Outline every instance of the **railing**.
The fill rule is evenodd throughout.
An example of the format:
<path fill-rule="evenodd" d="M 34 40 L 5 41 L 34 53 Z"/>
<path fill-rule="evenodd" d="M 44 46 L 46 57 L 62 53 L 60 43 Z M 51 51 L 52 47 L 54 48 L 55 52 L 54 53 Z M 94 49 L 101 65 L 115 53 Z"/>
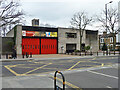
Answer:
<path fill-rule="evenodd" d="M 88 51 L 90 52 L 84 51 L 86 52 L 82 52 L 78 51 L 80 52 L 67 52 L 64 54 L 73 55 L 86 56 L 90 55 L 89 56 L 95 55 L 93 56 L 99 56 L 104 55 L 102 56 L 107 55 L 120 55 L 120 51 L 111 51 L 107 52 L 109 51 L 96 52 Z"/>

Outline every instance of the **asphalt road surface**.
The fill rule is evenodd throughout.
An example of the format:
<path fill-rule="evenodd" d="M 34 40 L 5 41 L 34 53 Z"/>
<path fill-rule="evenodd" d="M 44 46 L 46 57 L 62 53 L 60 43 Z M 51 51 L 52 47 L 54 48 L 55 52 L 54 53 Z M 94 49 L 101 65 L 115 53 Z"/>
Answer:
<path fill-rule="evenodd" d="M 35 60 L 21 61 L 3 62 L 2 65 L 2 77 L 10 77 L 14 76 L 19 77 L 28 76 L 32 76 L 39 75 L 37 76 L 44 75 L 44 77 L 48 77 L 52 80 L 53 80 L 53 75 L 55 71 L 60 71 L 64 74 L 66 82 L 66 87 L 69 88 L 79 88 L 79 90 L 81 89 L 81 90 L 85 88 L 107 88 L 109 89 L 114 88 L 118 88 L 119 85 L 118 84 L 119 74 L 118 70 L 119 72 L 118 63 L 119 59 L 116 55 L 116 57 L 99 57 L 81 58 L 82 59 L 77 58 L 71 59 L 60 59 L 42 60 Z M 59 74 L 57 79 L 60 84 L 62 83 L 61 80 L 62 82 L 61 75 L 60 77 Z M 48 75 L 49 73 L 49 76 Z"/>

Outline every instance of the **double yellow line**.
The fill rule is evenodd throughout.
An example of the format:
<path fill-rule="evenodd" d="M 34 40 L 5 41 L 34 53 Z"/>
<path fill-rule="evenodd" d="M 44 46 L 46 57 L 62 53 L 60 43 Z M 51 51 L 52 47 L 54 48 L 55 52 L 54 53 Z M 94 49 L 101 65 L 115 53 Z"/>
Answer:
<path fill-rule="evenodd" d="M 65 80 L 65 84 L 77 90 L 82 90 L 82 88 L 79 88 L 79 87 L 72 84 L 66 81 Z M 58 81 L 63 82 L 63 80 L 57 77 L 56 76 L 56 80 L 60 80 Z M 55 78 L 51 76 L 53 79 Z"/>

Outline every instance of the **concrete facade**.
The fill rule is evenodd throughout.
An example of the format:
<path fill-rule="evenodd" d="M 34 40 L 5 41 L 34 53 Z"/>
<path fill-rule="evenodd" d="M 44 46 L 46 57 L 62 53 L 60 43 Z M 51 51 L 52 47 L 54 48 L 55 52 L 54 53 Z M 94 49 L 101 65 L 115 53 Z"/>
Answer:
<path fill-rule="evenodd" d="M 14 40 L 13 42 L 13 37 L 2 37 L 2 54 L 4 54 L 9 53 L 7 54 L 12 53 L 13 44 Z"/>
<path fill-rule="evenodd" d="M 61 53 L 65 53 L 66 49 L 66 44 L 76 44 L 76 50 L 80 50 L 80 34 L 78 29 L 64 28 L 58 28 L 58 52 Z M 85 30 L 83 34 L 82 41 L 83 45 L 84 43 L 86 47 L 87 46 L 89 45 L 91 47 L 91 51 L 96 52 L 99 50 L 99 42 L 98 38 L 99 40 L 98 35 L 98 31 L 86 30 Z M 77 35 L 77 37 L 75 38 L 66 38 L 65 33 L 76 33 Z M 64 48 L 63 49 L 61 48 L 63 45 Z"/>
<path fill-rule="evenodd" d="M 93 52 L 97 52 L 99 49 L 99 42 L 98 31 L 86 30 L 85 33 L 86 33 L 85 36 L 86 34 L 85 45 L 88 46 L 88 45 L 92 48 L 90 50 Z"/>
<path fill-rule="evenodd" d="M 58 28 L 58 53 L 65 53 L 66 51 L 66 45 L 69 44 L 76 44 L 76 50 L 80 50 L 80 34 L 78 29 L 66 28 Z M 98 42 L 99 44 L 98 37 L 98 31 L 89 30 L 85 30 L 83 34 L 82 43 L 86 45 L 84 46 L 88 46 L 88 44 L 91 48 L 92 46 L 91 51 L 97 52 L 99 49 L 99 47 Z M 7 37 L 9 36 L 14 37 L 15 43 L 17 54 L 22 54 L 22 27 L 21 25 L 17 25 L 14 29 L 9 32 L 8 31 Z M 76 35 L 76 37 L 74 38 L 68 38 L 66 37 L 66 33 L 75 33 Z M 64 48 L 61 48 L 62 47 Z"/>
<path fill-rule="evenodd" d="M 2 54 L 2 37 L 0 36 L 0 55 Z M 1 57 L 1 56 L 0 57 Z"/>
<path fill-rule="evenodd" d="M 16 27 L 16 50 L 17 54 L 22 54 L 22 26 L 20 25 Z"/>
<path fill-rule="evenodd" d="M 80 39 L 79 37 L 80 37 L 79 31 L 74 29 L 64 28 L 58 28 L 58 53 L 65 53 L 66 51 L 66 44 L 76 44 L 77 45 L 76 48 L 78 50 L 80 50 L 80 41 L 79 43 Z M 75 38 L 66 38 L 66 34 L 65 36 L 66 31 L 68 34 L 69 32 L 72 33 L 77 33 L 77 37 Z M 62 48 L 61 47 L 63 47 L 63 51 Z"/>
<path fill-rule="evenodd" d="M 120 0 L 118 3 L 118 13 L 119 17 L 118 26 L 119 29 L 118 34 L 118 41 L 120 44 Z"/>
<path fill-rule="evenodd" d="M 14 29 L 13 29 L 7 33 L 6 37 L 14 37 Z"/>

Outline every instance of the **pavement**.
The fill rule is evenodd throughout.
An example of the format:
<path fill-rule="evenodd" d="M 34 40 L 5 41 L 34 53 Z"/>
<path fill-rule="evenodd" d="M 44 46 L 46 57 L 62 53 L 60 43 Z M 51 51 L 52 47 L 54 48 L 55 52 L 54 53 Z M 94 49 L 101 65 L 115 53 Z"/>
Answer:
<path fill-rule="evenodd" d="M 107 57 L 112 56 L 110 57 L 119 56 L 118 54 L 114 55 L 103 55 L 102 53 L 100 54 L 98 55 L 100 56 L 95 55 L 89 56 L 91 55 L 87 56 L 84 56 L 74 55 L 60 54 L 49 54 L 37 55 L 33 55 L 31 59 L 30 57 L 28 58 L 24 57 L 26 58 L 22 58 L 22 55 L 18 55 L 16 59 L 6 59 L 4 54 L 3 56 L 2 54 L 2 59 L 0 59 L 0 63 L 2 60 L 2 62 L 7 61 L 5 62 L 9 61 L 7 62 L 12 61 L 18 61 L 31 60 L 41 60 L 45 59 L 43 60 L 54 59 L 60 59 L 73 58 L 84 58 L 97 57 Z"/>

